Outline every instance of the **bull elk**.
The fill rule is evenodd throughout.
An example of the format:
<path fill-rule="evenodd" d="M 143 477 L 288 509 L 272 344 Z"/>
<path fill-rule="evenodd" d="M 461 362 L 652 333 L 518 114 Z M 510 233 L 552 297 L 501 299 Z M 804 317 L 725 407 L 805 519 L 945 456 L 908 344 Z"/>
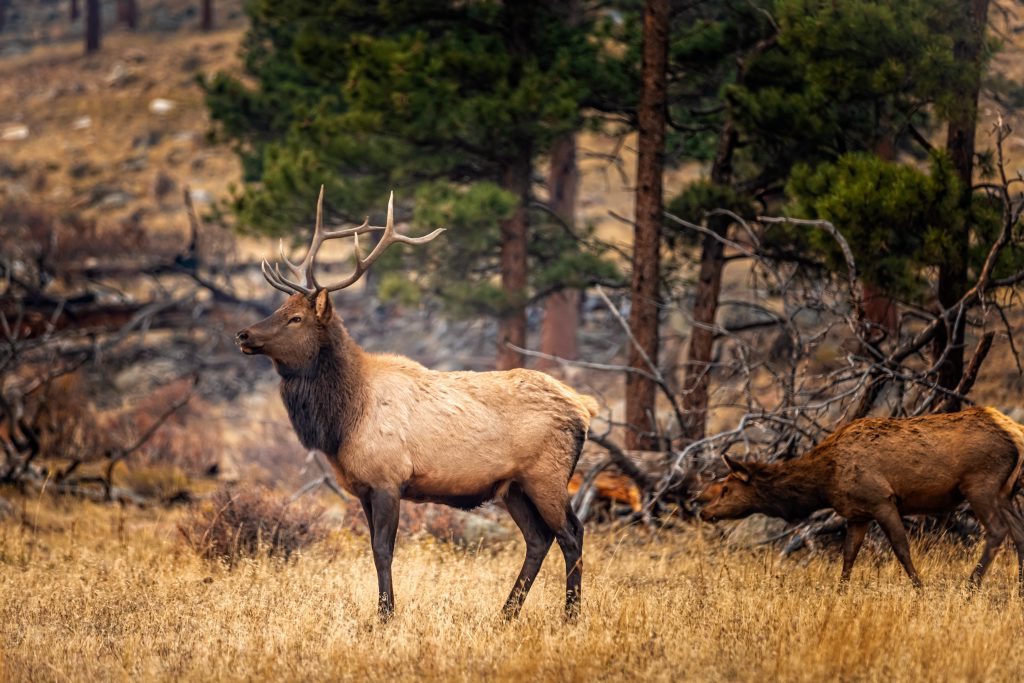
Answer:
<path fill-rule="evenodd" d="M 268 355 L 280 377 L 280 394 L 302 446 L 326 453 L 341 486 L 360 500 L 367 520 L 379 587 L 378 613 L 385 621 L 395 611 L 391 571 L 401 500 L 440 503 L 468 510 L 493 499 L 501 499 L 526 541 L 526 558 L 503 610 L 507 617 L 517 616 L 553 540 L 558 542 L 566 563 L 566 615 L 573 618 L 579 611 L 584 528 L 570 507 L 567 486 L 585 441 L 591 417 L 597 414 L 597 402 L 543 373 L 521 369 L 501 372 L 437 372 L 399 355 L 366 353 L 352 338 L 331 305 L 330 293 L 354 284 L 391 244 L 420 245 L 434 240 L 443 229 L 415 239 L 395 232 L 392 192 L 385 227 L 370 226 L 368 219 L 356 227 L 333 230 L 323 229 L 323 191 L 321 187 L 313 239 L 301 264 L 289 262 L 281 247 L 281 261 L 293 279 L 264 260 L 263 273 L 269 284 L 290 296 L 271 316 L 238 332 L 235 339 L 242 353 Z M 351 237 L 355 242 L 355 271 L 335 284 L 321 285 L 315 274 L 317 253 L 325 241 Z M 359 248 L 359 235 L 381 231 L 381 239 L 365 258 Z"/>
<path fill-rule="evenodd" d="M 729 471 L 725 478 L 707 485 L 696 498 L 702 518 L 711 520 L 740 518 L 757 512 L 796 521 L 819 509 L 830 507 L 847 520 L 841 583 L 846 583 L 871 521 L 877 521 L 914 586 L 923 585 L 912 561 L 902 515 L 948 513 L 966 500 L 984 529 L 985 543 L 981 557 L 970 577 L 971 585 L 978 586 L 1008 533 L 1012 537 L 1018 556 L 1019 593 L 1024 597 L 1024 521 L 1012 502 L 1019 486 L 1024 448 L 1024 428 L 994 408 L 972 408 L 961 412 L 904 419 L 866 418 L 842 427 L 802 457 L 791 461 L 769 464 L 742 462 L 723 456 Z"/>

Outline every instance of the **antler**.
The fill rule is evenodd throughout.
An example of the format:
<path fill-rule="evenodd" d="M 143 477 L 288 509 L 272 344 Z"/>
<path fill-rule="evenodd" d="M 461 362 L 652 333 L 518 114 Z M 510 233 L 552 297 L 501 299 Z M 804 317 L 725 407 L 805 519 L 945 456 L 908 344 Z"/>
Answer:
<path fill-rule="evenodd" d="M 321 185 L 317 206 L 315 231 L 311 244 L 303 261 L 297 265 L 291 262 L 284 253 L 283 240 L 279 245 L 279 255 L 288 270 L 299 279 L 304 280 L 304 285 L 285 276 L 276 262 L 273 266 L 264 258 L 261 268 L 264 276 L 273 287 L 288 294 L 299 293 L 310 295 L 319 290 L 336 291 L 354 284 L 391 244 L 398 242 L 416 245 L 432 241 L 446 229 L 440 228 L 425 236 L 416 238 L 396 233 L 393 222 L 393 191 L 389 198 L 386 225 L 382 227 L 369 225 L 369 217 L 357 227 L 325 232 L 322 225 L 324 189 Z M 348 278 L 325 287 L 320 285 L 315 276 L 316 256 L 324 241 L 352 236 L 355 241 L 356 270 Z M 364 260 L 359 245 L 359 234 L 380 231 L 384 233 L 378 243 Z"/>

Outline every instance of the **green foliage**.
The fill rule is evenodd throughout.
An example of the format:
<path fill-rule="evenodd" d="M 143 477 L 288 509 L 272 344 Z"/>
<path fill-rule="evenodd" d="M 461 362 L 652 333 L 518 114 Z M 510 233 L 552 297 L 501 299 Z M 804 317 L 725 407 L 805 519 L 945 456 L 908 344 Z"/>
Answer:
<path fill-rule="evenodd" d="M 309 232 L 317 189 L 323 183 L 327 206 L 335 216 L 353 219 L 382 211 L 388 189 L 395 188 L 399 204 L 416 195 L 416 221 L 422 225 L 448 225 L 451 229 L 444 249 L 423 250 L 444 256 L 423 263 L 438 289 L 457 309 L 497 311 L 508 305 L 491 291 L 499 247 L 498 222 L 510 214 L 513 200 L 497 188 L 508 180 L 508 169 L 543 154 L 556 138 L 583 125 L 582 104 L 602 87 L 600 79 L 612 74 L 617 58 L 590 38 L 597 19 L 571 24 L 564 4 L 533 1 L 464 3 L 438 0 L 392 0 L 387 2 L 254 0 L 245 6 L 252 24 L 243 44 L 245 80 L 222 74 L 202 83 L 218 134 L 234 144 L 243 161 L 246 184 L 233 198 L 230 206 L 246 229 L 267 233 Z M 579 243 L 573 248 L 584 279 L 603 268 L 601 262 L 582 258 Z M 566 268 L 553 268 L 534 286 L 549 287 L 551 272 L 568 276 Z"/>
<path fill-rule="evenodd" d="M 841 156 L 835 163 L 821 164 L 814 168 L 804 165 L 794 168 L 786 191 L 793 201 L 791 214 L 831 221 L 849 242 L 862 278 L 875 287 L 892 295 L 921 301 L 927 290 L 923 267 L 943 262 L 952 246 L 948 239 L 949 231 L 963 220 L 959 207 L 960 184 L 945 155 L 934 155 L 929 174 L 907 165 L 885 161 L 869 153 L 855 152 Z M 826 232 L 797 226 L 775 232 L 777 243 L 809 247 L 825 256 L 829 269 L 842 270 L 846 266 L 837 245 Z"/>
<path fill-rule="evenodd" d="M 955 96 L 970 68 L 954 61 L 953 48 L 956 36 L 965 26 L 949 0 L 845 0 L 841 3 L 822 0 L 776 0 L 773 10 L 779 28 L 777 44 L 751 62 L 745 84 L 727 87 L 726 98 L 748 145 L 748 156 L 763 173 L 762 187 L 786 177 L 793 163 L 831 161 L 848 152 L 896 149 L 907 124 L 928 125 L 926 111 L 942 116 L 955 104 Z"/>
<path fill-rule="evenodd" d="M 733 212 L 746 220 L 754 218 L 756 213 L 749 196 L 730 185 L 717 184 L 706 180 L 699 180 L 688 185 L 677 195 L 670 200 L 666 208 L 666 212 L 693 223 L 699 224 L 703 222 L 707 213 L 716 210 L 725 210 Z M 667 219 L 662 227 L 668 244 L 674 249 L 691 246 L 701 241 L 702 235 Z"/>
<path fill-rule="evenodd" d="M 517 198 L 490 181 L 464 185 L 440 180 L 422 184 L 416 191 L 414 225 L 425 227 L 445 227 L 446 248 L 442 254 L 440 250 L 420 250 L 416 254 L 433 283 L 433 289 L 441 293 L 457 314 L 491 314 L 503 312 L 508 304 L 494 276 L 498 264 L 500 239 L 499 222 L 510 216 L 517 206 Z"/>
<path fill-rule="evenodd" d="M 738 64 L 775 32 L 769 18 L 774 2 L 751 3 L 744 0 L 720 0 L 716 2 L 690 3 L 673 14 L 669 60 L 669 86 L 670 126 L 667 147 L 667 158 L 676 161 L 694 160 L 708 162 L 713 158 L 723 120 L 731 116 L 724 95 L 738 78 Z"/>

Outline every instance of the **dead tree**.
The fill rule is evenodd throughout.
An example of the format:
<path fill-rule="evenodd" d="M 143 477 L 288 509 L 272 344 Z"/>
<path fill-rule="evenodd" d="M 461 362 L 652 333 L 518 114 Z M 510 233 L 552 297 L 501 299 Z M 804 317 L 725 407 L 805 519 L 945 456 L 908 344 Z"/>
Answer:
<path fill-rule="evenodd" d="M 201 349 L 220 337 L 217 306 L 232 306 L 266 312 L 268 305 L 248 300 L 234 292 L 226 262 L 219 260 L 214 231 L 204 230 L 188 199 L 191 237 L 183 251 L 146 250 L 151 256 L 141 259 L 121 234 L 97 234 L 93 225 L 66 219 L 42 209 L 5 206 L 0 219 L 9 229 L 0 259 L 0 481 L 24 488 L 40 488 L 103 500 L 143 501 L 137 494 L 114 486 L 114 470 L 144 448 L 161 426 L 187 405 L 205 361 Z M 182 389 L 116 434 L 99 424 L 85 389 L 75 393 L 74 386 L 93 386 L 113 370 L 161 356 L 186 360 L 177 366 L 181 377 L 193 377 Z M 157 329 L 161 332 L 158 346 L 149 343 Z M 138 286 L 147 279 L 155 286 Z"/>
<path fill-rule="evenodd" d="M 1007 176 L 1002 150 L 1011 130 L 1000 121 L 995 130 L 998 181 L 982 188 L 1003 206 L 1002 225 L 977 276 L 955 303 L 932 316 L 913 306 L 899 307 L 895 333 L 879 343 L 864 323 L 863 297 L 852 252 L 837 227 L 827 222 L 782 218 L 761 218 L 752 224 L 735 217 L 744 230 L 744 241 L 725 241 L 726 247 L 753 260 L 751 299 L 725 302 L 727 306 L 746 309 L 753 320 L 740 326 L 715 328 L 726 352 L 714 370 L 723 386 L 721 400 L 739 413 L 731 428 L 707 436 L 674 453 L 670 463 L 646 501 L 651 511 L 682 483 L 716 472 L 721 453 L 763 462 L 789 459 L 812 448 L 838 427 L 866 415 L 905 417 L 943 411 L 954 405 L 971 402 L 968 394 L 998 336 L 1016 352 L 1017 347 L 1006 309 L 1013 298 L 1003 294 L 1024 282 L 1024 272 L 996 273 L 1000 256 L 1011 247 L 1024 210 L 1023 178 Z M 826 230 L 838 243 L 847 263 L 846 272 L 824 277 L 806 277 L 798 264 L 773 262 L 761 250 L 759 237 L 778 223 L 791 223 L 812 230 Z M 951 389 L 942 385 L 939 371 L 957 341 L 951 334 L 937 356 L 924 355 L 941 331 L 959 327 L 977 330 L 977 342 L 961 381 Z M 836 520 L 827 514 L 792 528 L 786 538 L 801 538 L 798 548 L 816 533 L 832 533 Z M 775 338 L 769 346 L 755 336 L 770 331 Z M 683 221 L 693 229 L 708 235 L 708 228 Z M 825 363 L 821 360 L 826 349 L 834 356 Z"/>

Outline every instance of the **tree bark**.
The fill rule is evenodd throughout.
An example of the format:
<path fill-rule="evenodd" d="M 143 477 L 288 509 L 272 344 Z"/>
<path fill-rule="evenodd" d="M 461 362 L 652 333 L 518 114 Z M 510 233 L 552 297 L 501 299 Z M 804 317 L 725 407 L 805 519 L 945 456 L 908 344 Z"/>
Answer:
<path fill-rule="evenodd" d="M 649 374 L 651 370 L 644 355 L 656 366 L 658 357 L 659 331 L 660 230 L 663 219 L 663 169 L 667 107 L 666 80 L 669 16 L 668 0 L 646 0 L 644 15 L 642 66 L 642 87 L 638 111 L 638 150 L 634 245 L 632 264 L 631 305 L 629 324 L 638 345 L 629 346 L 628 366 Z M 626 420 L 629 427 L 626 438 L 627 448 L 653 450 L 660 447 L 655 418 L 656 383 L 638 373 L 628 373 L 626 380 Z"/>
<path fill-rule="evenodd" d="M 8 0 L 0 0 L 0 33 L 4 30 L 6 22 L 6 18 L 7 4 Z"/>
<path fill-rule="evenodd" d="M 86 0 L 86 19 L 85 42 L 85 50 L 86 54 L 94 53 L 100 49 L 101 41 L 101 4 L 100 0 Z"/>
<path fill-rule="evenodd" d="M 212 0 L 203 0 L 201 6 L 201 29 L 204 31 L 210 31 L 213 27 L 213 4 Z"/>
<path fill-rule="evenodd" d="M 710 235 L 704 235 L 692 316 L 693 322 L 683 384 L 682 405 L 684 420 L 681 431 L 682 439 L 688 442 L 700 439 L 705 436 L 711 365 L 714 342 L 714 327 L 725 263 L 723 242 Z M 714 184 L 727 185 L 732 181 L 732 161 L 737 139 L 737 132 L 727 112 L 719 138 L 718 146 L 711 170 L 711 179 Z M 727 216 L 715 215 L 708 218 L 708 228 L 720 238 L 726 238 L 731 222 Z"/>
<path fill-rule="evenodd" d="M 974 76 L 957 98 L 958 104 L 948 123 L 946 146 L 956 173 L 962 184 L 961 204 L 964 214 L 964 221 L 951 235 L 953 247 L 939 269 L 938 300 L 943 310 L 956 304 L 966 291 L 968 284 L 968 271 L 967 254 L 969 248 L 970 226 L 968 213 L 971 206 L 978 98 L 989 0 L 961 0 L 962 14 L 969 24 L 953 48 L 957 63 L 965 64 Z M 954 328 L 952 342 L 947 356 L 938 369 L 937 385 L 949 390 L 957 390 L 964 372 L 964 324 Z M 943 328 L 933 344 L 933 353 L 937 360 L 946 349 L 949 339 L 947 331 Z M 962 403 L 953 396 L 942 403 L 944 410 L 955 411 L 960 409 Z"/>
<path fill-rule="evenodd" d="M 509 343 L 525 349 L 527 328 L 525 300 L 527 285 L 527 223 L 526 208 L 529 202 L 532 158 L 531 149 L 523 149 L 520 158 L 509 163 L 502 179 L 502 187 L 516 196 L 519 200 L 513 214 L 501 223 L 501 245 L 500 262 L 502 287 L 507 300 L 507 308 L 500 321 L 498 337 L 499 348 L 496 366 L 500 371 L 524 366 L 523 354 L 508 347 Z"/>
<path fill-rule="evenodd" d="M 573 289 L 564 289 L 548 296 L 545 301 L 544 315 L 541 332 L 540 351 L 545 354 L 571 360 L 577 357 L 577 332 L 579 325 L 579 311 L 580 291 Z M 575 209 L 579 178 L 576 162 L 576 146 L 575 135 L 570 133 L 558 139 L 552 149 L 549 181 L 550 191 L 550 208 L 556 216 L 570 226 L 575 225 Z M 557 366 L 556 362 L 541 358 L 535 366 L 541 370 L 548 370 Z"/>
<path fill-rule="evenodd" d="M 71 0 L 70 7 L 70 20 L 72 23 L 78 20 L 80 16 L 80 9 L 78 0 Z"/>

